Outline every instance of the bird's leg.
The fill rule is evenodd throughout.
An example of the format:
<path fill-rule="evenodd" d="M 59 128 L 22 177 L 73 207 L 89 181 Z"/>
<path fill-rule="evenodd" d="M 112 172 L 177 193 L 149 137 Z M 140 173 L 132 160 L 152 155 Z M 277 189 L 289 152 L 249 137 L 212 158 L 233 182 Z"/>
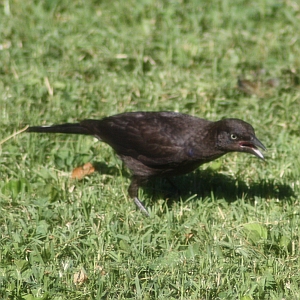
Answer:
<path fill-rule="evenodd" d="M 150 216 L 147 210 L 142 203 L 138 198 L 138 189 L 142 182 L 146 181 L 146 179 L 142 177 L 137 176 L 133 176 L 131 180 L 131 183 L 128 189 L 129 196 L 133 199 L 138 208 L 149 217 Z"/>
<path fill-rule="evenodd" d="M 135 203 L 139 209 L 149 217 L 150 216 L 147 210 L 142 203 L 137 197 L 135 197 L 133 198 Z"/>

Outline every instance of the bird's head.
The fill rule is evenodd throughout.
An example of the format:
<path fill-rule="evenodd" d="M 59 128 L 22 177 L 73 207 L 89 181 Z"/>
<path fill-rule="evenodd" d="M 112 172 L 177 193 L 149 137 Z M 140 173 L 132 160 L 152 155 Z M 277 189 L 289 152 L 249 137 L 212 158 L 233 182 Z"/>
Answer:
<path fill-rule="evenodd" d="M 249 124 L 239 119 L 224 119 L 215 123 L 216 125 L 216 130 L 217 148 L 224 151 L 237 152 L 244 152 L 252 154 L 263 160 L 264 160 L 264 156 L 259 149 L 266 150 L 265 146 L 258 140 L 255 134 L 253 127 Z"/>

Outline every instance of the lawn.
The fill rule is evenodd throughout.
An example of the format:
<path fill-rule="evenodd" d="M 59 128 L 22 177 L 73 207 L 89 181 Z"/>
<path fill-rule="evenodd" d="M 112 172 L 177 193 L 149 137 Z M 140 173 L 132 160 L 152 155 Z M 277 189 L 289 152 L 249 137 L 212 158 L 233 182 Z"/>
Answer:
<path fill-rule="evenodd" d="M 300 3 L 295 0 L 203 0 L 117 0 L 113 1 L 47 0 L 38 1 L 4 0 L 0 3 L 0 153 L 0 299 L 44 299 L 300 299 L 300 202 L 300 150 Z M 161 179 L 151 181 L 139 193 L 150 213 L 150 219 L 139 212 L 127 194 L 131 175 L 108 146 L 92 137 L 54 134 L 16 133 L 27 125 L 38 125 L 78 121 L 85 118 L 99 118 L 127 111 L 177 111 L 213 120 L 231 117 L 240 118 L 252 124 L 258 137 L 266 147 L 265 162 L 249 155 L 232 153 L 201 167 L 193 173 L 172 179 L 180 191 L 180 198 L 170 184 Z M 69 178 L 73 169 L 88 162 L 97 166 L 97 171 L 79 181 Z"/>

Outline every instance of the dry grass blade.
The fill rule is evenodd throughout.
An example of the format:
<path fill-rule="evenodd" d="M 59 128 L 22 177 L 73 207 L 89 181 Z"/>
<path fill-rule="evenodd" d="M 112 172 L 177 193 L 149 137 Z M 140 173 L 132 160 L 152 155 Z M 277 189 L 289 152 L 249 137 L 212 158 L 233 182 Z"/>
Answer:
<path fill-rule="evenodd" d="M 29 126 L 28 125 L 26 126 L 22 129 L 18 131 L 7 137 L 1 141 L 0 142 L 0 146 L 12 138 L 13 138 L 18 135 L 25 131 L 26 131 Z"/>

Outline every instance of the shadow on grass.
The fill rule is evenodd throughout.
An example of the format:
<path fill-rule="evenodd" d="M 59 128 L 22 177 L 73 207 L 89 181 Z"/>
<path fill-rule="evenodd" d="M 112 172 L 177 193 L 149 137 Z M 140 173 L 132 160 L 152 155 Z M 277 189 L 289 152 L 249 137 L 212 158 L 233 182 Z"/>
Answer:
<path fill-rule="evenodd" d="M 195 172 L 187 174 L 183 176 L 171 178 L 171 184 L 166 180 L 159 180 L 149 182 L 148 186 L 144 189 L 148 195 L 148 193 L 154 195 L 153 199 L 155 200 L 159 196 L 165 198 L 169 198 L 171 203 L 177 200 L 181 197 L 184 200 L 196 194 L 199 198 L 213 197 L 217 199 L 225 199 L 228 203 L 233 202 L 241 198 L 246 198 L 253 201 L 257 197 L 267 199 L 275 198 L 281 201 L 287 200 L 296 195 L 293 190 L 289 185 L 276 183 L 276 182 L 265 179 L 258 182 L 253 182 L 248 185 L 242 180 L 206 169 L 207 170 L 196 170 Z M 149 187 L 151 187 L 151 182 L 154 184 L 154 192 L 149 191 Z"/>
<path fill-rule="evenodd" d="M 101 174 L 114 175 L 119 176 L 120 174 L 120 169 L 116 166 L 112 166 L 112 167 L 107 165 L 106 163 L 102 162 L 92 162 L 93 165 L 96 171 Z M 123 175 L 125 176 L 129 176 L 128 173 L 126 174 Z"/>
<path fill-rule="evenodd" d="M 175 201 L 177 201 L 181 198 L 184 200 L 196 194 L 200 198 L 204 198 L 213 196 L 217 199 L 224 199 L 228 202 L 232 202 L 244 197 L 251 200 L 257 197 L 267 199 L 275 198 L 281 201 L 289 199 L 294 196 L 294 191 L 289 185 L 283 184 L 279 184 L 273 181 L 266 179 L 262 180 L 259 182 L 254 182 L 248 185 L 242 180 L 213 171 L 210 168 L 205 170 L 195 170 L 197 171 L 185 175 L 167 178 L 158 178 L 150 179 L 146 184 L 142 186 L 145 194 L 154 201 L 162 198 L 167 199 L 170 204 Z M 99 173 L 119 176 L 120 172 L 120 169 L 116 167 L 109 167 L 104 163 L 95 161 L 94 166 Z M 130 177 L 129 173 L 124 169 L 122 171 L 124 177 Z"/>

